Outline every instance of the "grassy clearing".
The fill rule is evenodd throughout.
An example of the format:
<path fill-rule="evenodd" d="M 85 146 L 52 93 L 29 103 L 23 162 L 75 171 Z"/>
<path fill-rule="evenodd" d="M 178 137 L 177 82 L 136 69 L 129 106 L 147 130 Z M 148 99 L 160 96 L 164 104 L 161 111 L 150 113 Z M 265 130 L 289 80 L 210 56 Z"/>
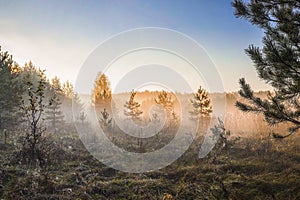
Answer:
<path fill-rule="evenodd" d="M 299 137 L 284 142 L 272 141 L 266 149 L 264 143 L 257 139 L 243 139 L 239 141 L 230 149 L 222 153 L 213 164 L 209 158 L 201 160 L 197 158 L 198 145 L 194 144 L 183 156 L 171 165 L 161 170 L 139 174 L 130 174 L 114 170 L 105 166 L 95 159 L 86 151 L 78 137 L 71 135 L 51 139 L 55 147 L 52 153 L 53 164 L 39 168 L 22 164 L 16 155 L 17 149 L 13 144 L 0 144 L 0 157 L 1 161 L 0 168 L 0 199 L 275 199 L 300 199 L 300 154 Z"/>

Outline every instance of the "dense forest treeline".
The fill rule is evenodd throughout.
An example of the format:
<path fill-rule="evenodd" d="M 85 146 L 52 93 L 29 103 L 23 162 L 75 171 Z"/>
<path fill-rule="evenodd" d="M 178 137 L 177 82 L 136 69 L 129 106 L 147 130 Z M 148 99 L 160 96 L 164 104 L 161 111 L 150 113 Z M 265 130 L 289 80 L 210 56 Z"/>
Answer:
<path fill-rule="evenodd" d="M 77 114 L 82 111 L 82 104 L 79 100 L 78 95 L 73 90 L 73 85 L 68 81 L 62 84 L 57 76 L 50 80 L 45 76 L 45 71 L 35 66 L 31 61 L 21 66 L 15 62 L 13 60 L 12 56 L 7 52 L 0 51 L 1 64 L 0 73 L 1 78 L 0 89 L 1 90 L 0 97 L 1 104 L 0 113 L 0 129 L 2 133 L 5 129 L 8 132 L 14 132 L 20 123 L 24 122 L 24 112 L 29 111 L 22 109 L 31 101 L 43 101 L 35 103 L 43 105 L 41 105 L 45 111 L 41 117 L 45 124 L 47 124 L 50 130 L 48 131 L 54 131 L 63 127 L 59 125 L 61 122 L 72 123 L 72 98 L 76 104 L 75 108 L 78 108 Z M 79 115 L 74 118 L 79 121 Z"/>

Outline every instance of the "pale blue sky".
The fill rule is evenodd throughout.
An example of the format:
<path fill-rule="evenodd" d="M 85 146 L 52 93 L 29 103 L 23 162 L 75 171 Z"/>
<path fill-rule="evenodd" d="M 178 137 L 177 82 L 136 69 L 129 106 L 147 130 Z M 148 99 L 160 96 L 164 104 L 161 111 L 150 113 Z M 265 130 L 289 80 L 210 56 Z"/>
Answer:
<path fill-rule="evenodd" d="M 238 78 L 246 77 L 256 91 L 266 89 L 266 85 L 258 79 L 252 61 L 244 54 L 244 49 L 250 44 L 260 45 L 263 32 L 245 21 L 234 17 L 232 8 L 229 0 L 188 0 L 184 1 L 168 0 L 161 1 L 157 0 L 150 1 L 142 0 L 125 0 L 73 1 L 30 1 L 0 0 L 0 44 L 3 50 L 9 51 L 17 62 L 22 65 L 26 61 L 32 60 L 38 66 L 47 70 L 47 74 L 50 78 L 57 74 L 63 81 L 68 80 L 74 82 L 81 66 L 91 51 L 106 39 L 120 32 L 135 28 L 148 27 L 160 27 L 172 29 L 183 33 L 193 38 L 204 47 L 217 67 L 223 79 L 225 91 L 238 91 Z"/>

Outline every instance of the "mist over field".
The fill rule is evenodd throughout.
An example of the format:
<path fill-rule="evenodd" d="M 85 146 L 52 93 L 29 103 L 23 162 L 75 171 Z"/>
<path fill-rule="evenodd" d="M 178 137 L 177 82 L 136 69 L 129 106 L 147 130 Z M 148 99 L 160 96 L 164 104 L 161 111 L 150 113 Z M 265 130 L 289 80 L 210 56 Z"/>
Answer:
<path fill-rule="evenodd" d="M 0 200 L 12 199 L 29 200 L 67 199 L 156 200 L 229 200 L 250 199 L 291 200 L 300 199 L 300 1 L 267 0 L 179 1 L 175 0 L 153 1 L 113 1 L 109 0 L 89 1 L 0 1 Z"/>
<path fill-rule="evenodd" d="M 288 124 L 279 126 L 269 127 L 267 123 L 264 120 L 262 115 L 258 114 L 253 115 L 249 113 L 245 113 L 239 110 L 235 105 L 236 101 L 240 101 L 243 99 L 236 92 L 234 93 L 211 93 L 210 96 L 214 112 L 212 116 L 216 118 L 223 116 L 225 116 L 225 124 L 228 129 L 232 131 L 235 136 L 241 136 L 246 137 L 250 136 L 254 134 L 263 135 L 267 135 L 271 132 L 283 132 L 288 128 Z M 149 113 L 151 106 L 155 105 L 155 98 L 158 92 L 154 92 L 147 91 L 147 92 L 139 92 L 136 98 L 141 104 L 141 108 L 144 110 L 143 117 L 146 121 L 149 120 Z M 122 93 L 120 94 L 113 94 L 113 100 L 115 105 L 118 105 L 117 109 L 119 113 L 122 117 L 125 117 L 123 113 L 123 105 L 129 97 L 131 93 Z M 183 93 L 176 93 L 176 96 L 181 99 L 184 104 L 180 105 L 182 110 L 188 111 L 192 110 L 192 106 L 189 100 L 193 98 L 193 94 Z M 80 97 L 85 109 L 92 107 L 91 95 L 83 94 Z M 268 90 L 254 93 L 258 96 L 262 98 L 266 98 L 268 94 Z"/>

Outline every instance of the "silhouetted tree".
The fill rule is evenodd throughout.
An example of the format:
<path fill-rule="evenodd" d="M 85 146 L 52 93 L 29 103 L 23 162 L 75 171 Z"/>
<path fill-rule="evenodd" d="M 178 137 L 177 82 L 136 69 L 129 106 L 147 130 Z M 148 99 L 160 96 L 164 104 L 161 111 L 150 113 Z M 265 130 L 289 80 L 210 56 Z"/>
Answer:
<path fill-rule="evenodd" d="M 105 108 L 104 108 L 102 112 L 101 110 L 101 116 L 99 117 L 99 121 L 102 128 L 106 127 L 110 127 L 112 122 L 112 118 L 109 117 L 109 113 L 107 112 Z"/>
<path fill-rule="evenodd" d="M 77 120 L 83 121 L 80 118 L 82 117 L 83 109 L 83 105 L 78 94 L 74 92 L 74 88 L 72 84 L 68 81 L 66 81 L 62 86 L 62 95 L 63 93 L 62 100 L 62 109 L 64 114 L 67 121 L 72 122 L 73 116 Z"/>
<path fill-rule="evenodd" d="M 213 134 L 212 136 L 216 143 L 214 147 L 210 153 L 210 157 L 212 158 L 212 163 L 215 163 L 217 159 L 220 155 L 234 144 L 239 138 L 234 138 L 233 140 L 229 140 L 231 133 L 230 131 L 226 130 L 224 123 L 222 120 L 218 119 L 218 124 L 215 125 L 211 130 Z"/>
<path fill-rule="evenodd" d="M 263 47 L 261 48 L 251 45 L 246 50 L 246 54 L 250 56 L 255 65 L 259 77 L 274 88 L 274 92 L 269 93 L 267 100 L 255 96 L 249 84 L 247 84 L 244 78 L 240 79 L 240 84 L 241 88 L 239 94 L 246 99 L 248 103 L 237 101 L 236 106 L 243 111 L 248 112 L 262 113 L 267 123 L 271 126 L 283 122 L 290 122 L 289 134 L 285 135 L 276 134 L 272 135 L 277 138 L 284 138 L 296 132 L 300 127 L 300 103 L 299 99 L 300 89 L 300 38 L 299 34 L 300 22 L 300 1 L 266 0 L 244 2 L 241 0 L 235 0 L 233 4 L 236 16 L 248 20 L 253 24 L 264 30 Z"/>
<path fill-rule="evenodd" d="M 78 118 L 78 116 L 80 117 L 81 115 L 84 111 L 83 112 L 84 108 L 84 104 L 82 103 L 80 98 L 78 94 L 77 93 L 73 93 L 72 104 L 72 108 L 73 114 L 75 118 Z"/>
<path fill-rule="evenodd" d="M 171 125 L 171 130 L 174 131 L 178 128 L 179 122 L 179 118 L 177 114 L 176 114 L 174 110 L 171 112 L 171 119 L 170 117 Z"/>
<path fill-rule="evenodd" d="M 84 124 L 87 117 L 87 116 L 83 110 L 81 113 L 80 111 L 79 119 L 82 124 Z"/>
<path fill-rule="evenodd" d="M 56 132 L 57 134 L 58 125 L 63 123 L 63 119 L 64 117 L 61 110 L 61 104 L 62 104 L 59 96 L 57 93 L 57 92 L 53 87 L 52 93 L 50 98 L 48 107 L 46 111 L 47 116 L 46 119 L 50 122 L 51 126 L 51 129 L 53 129 L 55 134 Z"/>
<path fill-rule="evenodd" d="M 32 63 L 29 63 L 31 71 L 24 71 L 23 76 L 24 94 L 22 98 L 22 103 L 20 107 L 24 117 L 26 125 L 24 145 L 25 150 L 28 150 L 29 158 L 34 161 L 38 159 L 40 163 L 43 160 L 42 153 L 39 147 L 43 141 L 43 133 L 45 132 L 46 128 L 43 122 L 43 115 L 48 104 L 45 101 L 45 91 L 47 87 L 47 83 L 46 78 L 44 71 L 35 68 Z M 34 71 L 34 74 L 30 73 Z"/>
<path fill-rule="evenodd" d="M 19 119 L 18 112 L 18 108 L 20 104 L 21 96 L 20 84 L 18 82 L 19 69 L 18 65 L 13 62 L 12 57 L 8 52 L 2 52 L 0 46 L 0 132 L 4 134 L 4 139 L 6 143 L 6 141 L 9 130 L 14 130 L 15 125 L 19 122 L 18 117 Z"/>
<path fill-rule="evenodd" d="M 157 127 L 160 122 L 160 119 L 157 113 L 158 112 L 153 112 L 152 115 L 151 120 L 155 125 L 154 132 L 157 133 Z"/>
<path fill-rule="evenodd" d="M 140 120 L 140 116 L 143 112 L 140 108 L 141 104 L 134 100 L 136 93 L 137 92 L 133 91 L 130 93 L 130 97 L 129 101 L 126 102 L 124 106 L 125 108 L 124 113 L 125 115 L 130 117 L 133 121 L 138 121 Z"/>

